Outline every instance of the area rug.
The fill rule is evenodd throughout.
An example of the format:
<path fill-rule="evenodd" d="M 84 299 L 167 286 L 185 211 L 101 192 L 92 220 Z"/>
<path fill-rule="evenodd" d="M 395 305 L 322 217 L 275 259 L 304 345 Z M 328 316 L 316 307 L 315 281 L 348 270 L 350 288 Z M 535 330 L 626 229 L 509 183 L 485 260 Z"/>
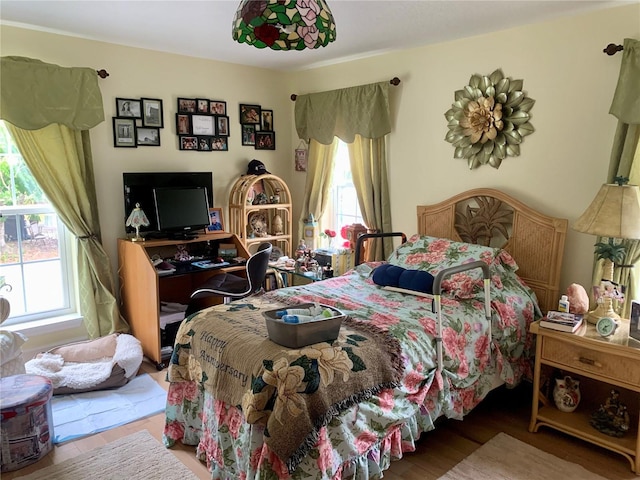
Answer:
<path fill-rule="evenodd" d="M 504 433 L 499 433 L 488 442 L 475 451 L 438 480 L 527 480 L 550 479 L 575 480 L 607 480 L 602 477 L 591 472 L 579 465 L 561 459 L 518 440 Z"/>
<path fill-rule="evenodd" d="M 152 479 L 173 480 L 198 480 L 196 476 L 168 450 L 155 439 L 146 429 L 59 463 L 45 468 L 29 475 L 16 478 L 16 480 L 106 480 L 148 480 Z"/>
<path fill-rule="evenodd" d="M 54 396 L 52 400 L 52 411 L 54 436 L 53 440 L 54 444 L 58 444 L 107 430 L 160 412 L 165 409 L 167 392 L 148 374 L 143 374 L 135 377 L 127 384 L 114 390 L 105 390 L 58 396 Z"/>

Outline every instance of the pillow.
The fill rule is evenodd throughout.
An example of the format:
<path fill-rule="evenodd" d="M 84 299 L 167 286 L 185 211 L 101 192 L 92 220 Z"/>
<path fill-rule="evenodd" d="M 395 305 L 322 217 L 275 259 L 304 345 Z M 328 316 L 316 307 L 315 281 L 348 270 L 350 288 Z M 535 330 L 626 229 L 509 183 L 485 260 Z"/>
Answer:
<path fill-rule="evenodd" d="M 432 293 L 434 277 L 427 272 L 416 270 L 409 270 L 390 264 L 384 264 L 374 269 L 372 280 L 378 285 L 385 287 L 398 287 L 402 289 L 426 293 Z"/>
<path fill-rule="evenodd" d="M 405 243 L 397 248 L 391 255 L 388 260 L 390 264 L 404 268 L 425 271 L 435 275 L 443 269 L 480 260 L 485 262 L 489 266 L 491 277 L 498 276 L 512 275 L 517 269 L 517 265 L 509 253 L 499 248 L 484 246 L 428 236 L 414 235 Z M 470 298 L 474 296 L 477 288 L 482 289 L 483 285 L 482 280 L 483 275 L 481 269 L 474 269 L 452 275 L 442 282 L 442 289 L 459 298 Z M 492 288 L 502 289 L 501 282 L 494 282 Z"/>

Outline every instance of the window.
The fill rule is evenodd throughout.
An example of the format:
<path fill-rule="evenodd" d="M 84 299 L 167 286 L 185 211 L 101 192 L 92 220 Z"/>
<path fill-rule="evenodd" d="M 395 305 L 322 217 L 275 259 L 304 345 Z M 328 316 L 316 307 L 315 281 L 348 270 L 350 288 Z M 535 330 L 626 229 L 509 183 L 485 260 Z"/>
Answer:
<path fill-rule="evenodd" d="M 338 146 L 335 158 L 329 196 L 330 200 L 322 218 L 321 224 L 323 229 L 330 229 L 337 232 L 337 237 L 334 247 L 342 247 L 343 240 L 340 236 L 340 231 L 343 226 L 360 223 L 364 225 L 357 198 L 356 190 L 353 181 L 352 177 L 347 144 L 338 139 Z"/>
<path fill-rule="evenodd" d="M 69 235 L 19 153 L 4 123 L 0 121 L 0 277 L 1 293 L 10 301 L 11 313 L 5 325 L 20 323 L 70 313 L 75 308 L 72 270 L 67 239 Z"/>

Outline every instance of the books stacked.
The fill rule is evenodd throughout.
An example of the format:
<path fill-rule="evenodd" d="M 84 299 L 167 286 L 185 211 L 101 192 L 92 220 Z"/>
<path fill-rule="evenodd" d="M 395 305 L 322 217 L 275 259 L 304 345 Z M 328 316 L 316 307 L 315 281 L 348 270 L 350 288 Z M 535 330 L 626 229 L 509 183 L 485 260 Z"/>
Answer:
<path fill-rule="evenodd" d="M 576 314 L 554 311 L 549 311 L 546 316 L 540 322 L 540 326 L 546 328 L 573 333 L 582 325 L 583 319 L 583 314 Z"/>

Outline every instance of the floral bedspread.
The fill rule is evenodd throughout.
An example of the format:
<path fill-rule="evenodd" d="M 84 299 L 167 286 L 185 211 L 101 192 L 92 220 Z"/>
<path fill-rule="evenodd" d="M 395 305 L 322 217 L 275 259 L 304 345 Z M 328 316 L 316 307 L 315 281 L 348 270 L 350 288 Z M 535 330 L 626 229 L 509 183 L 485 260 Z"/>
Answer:
<path fill-rule="evenodd" d="M 197 446 L 197 456 L 210 467 L 213 479 L 232 479 L 239 480 L 263 478 L 298 479 L 379 479 L 392 459 L 401 459 L 403 452 L 412 451 L 421 433 L 433 429 L 435 420 L 441 416 L 460 419 L 480 402 L 499 381 L 513 386 L 530 373 L 531 337 L 527 335 L 529 323 L 539 315 L 534 295 L 510 269 L 492 269 L 491 294 L 492 318 L 492 341 L 488 340 L 482 288 L 474 292 L 470 285 L 479 282 L 471 275 L 456 275 L 448 281 L 449 296 L 443 292 L 442 303 L 444 357 L 442 375 L 437 375 L 435 355 L 436 318 L 429 298 L 385 291 L 372 282 L 370 275 L 372 265 L 363 265 L 340 277 L 308 285 L 277 290 L 267 293 L 265 298 L 291 303 L 319 302 L 334 306 L 354 318 L 370 322 L 386 331 L 400 342 L 404 367 L 402 386 L 385 391 L 346 410 L 321 429 L 317 441 L 309 453 L 292 473 L 264 442 L 264 428 L 246 423 L 240 408 L 222 403 L 194 382 L 178 382 L 170 384 L 163 441 L 168 448 L 178 441 Z"/>

